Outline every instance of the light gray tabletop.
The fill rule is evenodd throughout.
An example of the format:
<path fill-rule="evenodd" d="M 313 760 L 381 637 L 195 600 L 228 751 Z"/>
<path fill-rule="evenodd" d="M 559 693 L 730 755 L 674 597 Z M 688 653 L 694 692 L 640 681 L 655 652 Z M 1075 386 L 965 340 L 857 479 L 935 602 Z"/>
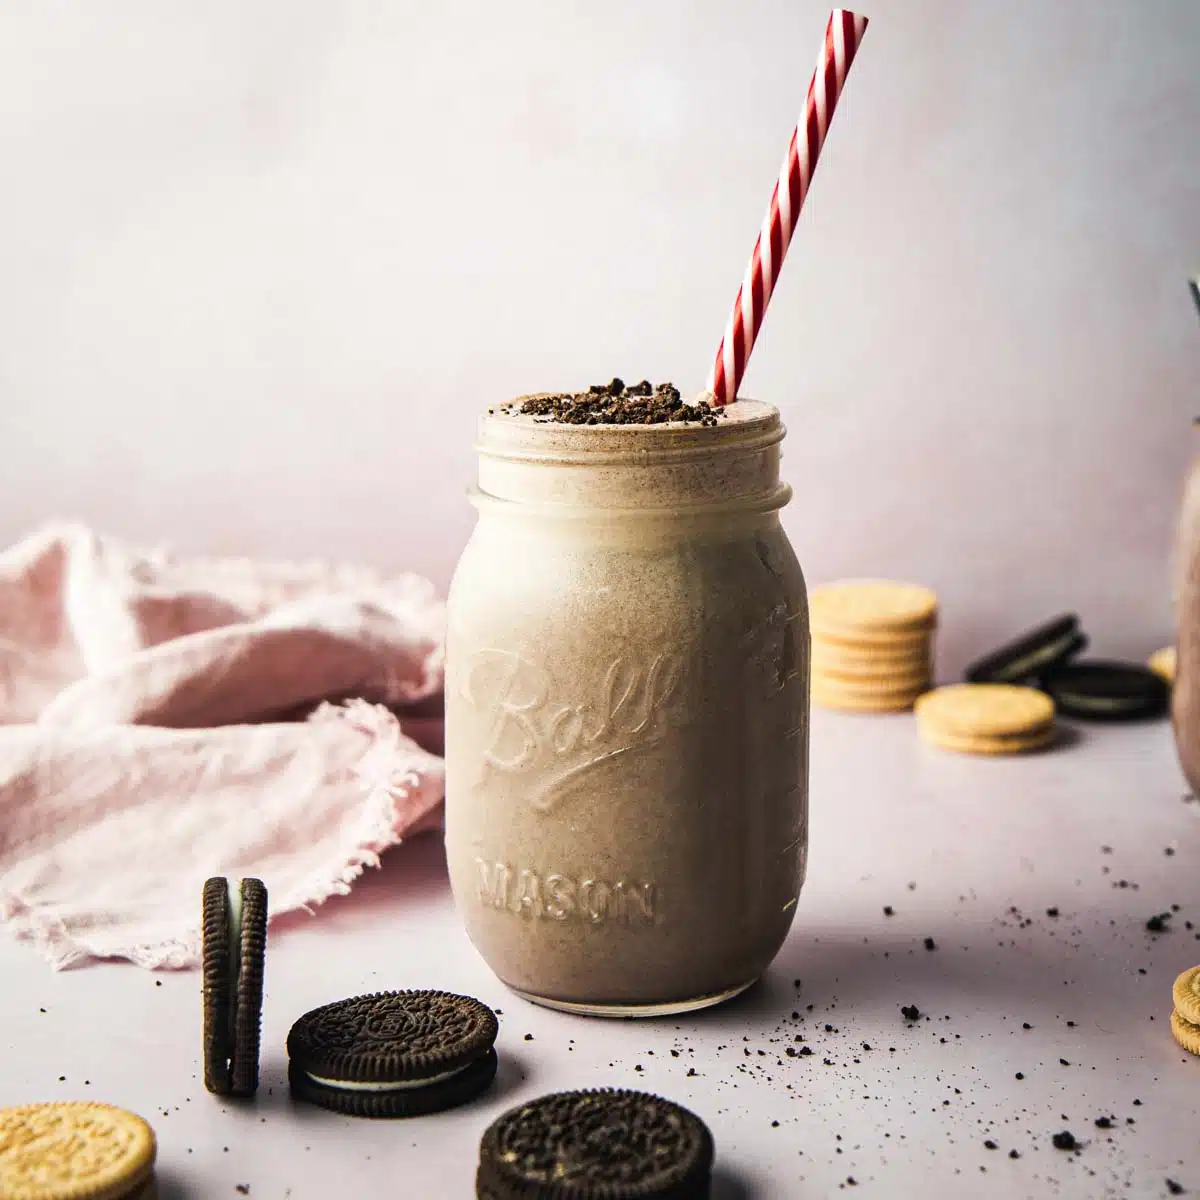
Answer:
<path fill-rule="evenodd" d="M 847 1193 L 882 1196 L 1166 1196 L 1169 1178 L 1200 1196 L 1200 1061 L 1182 1053 L 1168 1031 L 1172 980 L 1200 957 L 1200 853 L 1200 804 L 1187 800 L 1167 724 L 1080 728 L 1061 749 L 1017 761 L 952 756 L 919 743 L 912 716 L 856 717 L 817 711 L 813 716 L 811 869 L 791 937 L 761 985 L 728 1006 L 693 1017 L 650 1022 L 604 1022 L 539 1010 L 517 999 L 490 975 L 458 928 L 438 839 L 426 837 L 394 851 L 345 898 L 271 928 L 264 1021 L 263 1086 L 255 1103 L 233 1105 L 206 1094 L 201 1081 L 199 975 L 156 975 L 115 963 L 53 974 L 28 946 L 0 938 L 4 1067 L 0 1074 L 0 1105 L 50 1098 L 100 1098 L 140 1111 L 157 1129 L 162 1197 L 470 1197 L 479 1135 L 503 1108 L 549 1090 L 606 1084 L 651 1089 L 692 1107 L 712 1126 L 719 1156 L 715 1200 L 797 1200 Z M 501 1010 L 500 1073 L 490 1094 L 459 1111 L 410 1121 L 370 1123 L 290 1104 L 283 1044 L 291 1022 L 311 1006 L 363 991 L 425 986 L 467 991 Z M 1051 1138 L 1067 1129 L 1083 1144 L 1078 1154 L 1053 1148 Z M 1146 931 L 1147 918 L 1172 911 L 1165 934 Z M 900 1008 L 915 1003 L 926 1016 L 910 1025 Z"/>

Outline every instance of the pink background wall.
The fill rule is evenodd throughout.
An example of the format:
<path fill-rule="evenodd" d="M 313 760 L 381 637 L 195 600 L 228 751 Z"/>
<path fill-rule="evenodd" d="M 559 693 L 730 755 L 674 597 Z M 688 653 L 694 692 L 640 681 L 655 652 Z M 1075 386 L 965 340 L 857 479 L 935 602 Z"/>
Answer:
<path fill-rule="evenodd" d="M 470 526 L 471 435 L 478 408 L 524 390 L 580 386 L 616 373 L 701 386 L 808 80 L 828 9 L 812 0 L 610 0 L 606 3 L 461 2 L 67 0 L 0 7 L 0 540 L 54 515 L 80 517 L 112 532 L 212 552 L 345 558 L 412 566 L 444 583 Z M 1063 607 L 1079 607 L 1101 651 L 1142 655 L 1170 637 L 1168 558 L 1177 495 L 1200 402 L 1200 328 L 1184 282 L 1200 265 L 1200 10 L 1195 0 L 1063 2 L 871 0 L 871 24 L 743 391 L 782 405 L 791 431 L 786 466 L 797 496 L 785 519 L 811 582 L 847 573 L 911 576 L 943 592 L 943 672 L 991 640 Z"/>

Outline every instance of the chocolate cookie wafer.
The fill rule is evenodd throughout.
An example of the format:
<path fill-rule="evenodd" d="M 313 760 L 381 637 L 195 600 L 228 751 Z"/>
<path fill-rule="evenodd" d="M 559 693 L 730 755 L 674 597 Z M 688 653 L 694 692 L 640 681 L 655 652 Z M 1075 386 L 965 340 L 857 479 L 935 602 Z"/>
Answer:
<path fill-rule="evenodd" d="M 599 1089 L 550 1094 L 501 1114 L 482 1136 L 476 1180 L 476 1200 L 685 1200 L 707 1200 L 714 1152 L 711 1132 L 699 1117 L 677 1104 L 651 1094 L 625 1090 Z"/>
<path fill-rule="evenodd" d="M 1083 651 L 1088 645 L 1087 635 L 1080 629 L 1078 615 L 1067 613 L 1029 631 L 972 663 L 965 669 L 965 679 L 972 683 L 1018 683 L 1043 674 Z"/>
<path fill-rule="evenodd" d="M 323 1006 L 304 1015 L 293 1025 L 287 1040 L 290 1088 L 295 1097 L 344 1114 L 367 1117 L 410 1117 L 445 1110 L 475 1098 L 490 1086 L 498 1066 L 494 1046 L 499 1024 L 491 1008 L 470 997 L 439 991 L 397 991 L 360 996 Z"/>
<path fill-rule="evenodd" d="M 258 1085 L 261 1016 L 268 904 L 267 890 L 259 879 L 248 878 L 236 883 L 223 877 L 207 879 L 203 891 L 202 931 L 203 943 L 203 1039 L 205 1087 L 217 1095 L 254 1096 Z"/>
<path fill-rule="evenodd" d="M 1161 716 L 1167 711 L 1171 690 L 1165 679 L 1149 668 L 1138 664 L 1112 661 L 1088 660 L 1067 663 L 1042 676 L 1041 686 L 1054 701 L 1059 712 L 1079 719 L 1115 721 L 1148 719 Z"/>

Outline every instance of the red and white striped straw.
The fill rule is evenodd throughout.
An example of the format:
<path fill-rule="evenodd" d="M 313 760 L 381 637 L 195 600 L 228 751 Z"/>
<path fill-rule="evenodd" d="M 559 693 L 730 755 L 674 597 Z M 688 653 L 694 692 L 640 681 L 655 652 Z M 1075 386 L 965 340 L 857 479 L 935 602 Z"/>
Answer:
<path fill-rule="evenodd" d="M 849 70 L 868 23 L 867 18 L 845 10 L 834 10 L 829 17 L 822 53 L 809 86 L 804 111 L 792 135 L 770 205 L 710 374 L 708 387 L 718 408 L 735 400 L 794 229 Z"/>

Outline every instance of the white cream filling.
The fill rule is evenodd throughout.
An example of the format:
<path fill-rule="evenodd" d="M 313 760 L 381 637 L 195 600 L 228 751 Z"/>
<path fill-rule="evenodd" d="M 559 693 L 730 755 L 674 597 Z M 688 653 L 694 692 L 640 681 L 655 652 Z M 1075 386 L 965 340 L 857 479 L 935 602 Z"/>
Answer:
<path fill-rule="evenodd" d="M 230 949 L 227 978 L 230 999 L 229 1010 L 229 1035 L 232 1043 L 236 1036 L 236 1023 L 237 996 L 241 963 L 242 902 L 241 881 L 227 880 L 227 895 Z"/>
<path fill-rule="evenodd" d="M 1019 677 L 1023 678 L 1036 673 L 1037 668 L 1048 662 L 1053 662 L 1062 654 L 1063 650 L 1074 638 L 1076 631 L 1072 630 L 1056 641 L 1031 653 L 1026 659 L 1020 660 L 1016 665 L 1019 669 Z"/>
<path fill-rule="evenodd" d="M 469 1066 L 416 1080 L 389 1082 L 361 1082 L 337 1080 L 321 1077 L 309 1072 L 305 1072 L 308 1078 L 319 1085 L 332 1089 L 363 1092 L 389 1092 L 411 1090 L 426 1087 L 459 1076 L 469 1069 Z"/>
<path fill-rule="evenodd" d="M 1141 703 L 1141 698 L 1136 696 L 1117 698 L 1107 698 L 1068 693 L 1064 693 L 1064 699 L 1078 709 L 1085 709 L 1093 711 L 1124 711 Z"/>

